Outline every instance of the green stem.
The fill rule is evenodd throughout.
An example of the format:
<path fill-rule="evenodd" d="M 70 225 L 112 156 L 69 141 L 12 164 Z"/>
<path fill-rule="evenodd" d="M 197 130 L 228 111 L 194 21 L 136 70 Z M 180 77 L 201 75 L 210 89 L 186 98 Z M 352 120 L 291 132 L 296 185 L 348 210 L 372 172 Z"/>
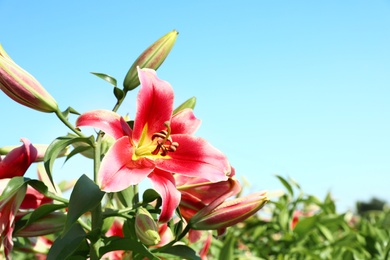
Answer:
<path fill-rule="evenodd" d="M 81 137 L 85 137 L 82 133 L 73 126 L 64 116 L 60 110 L 57 110 L 55 113 L 60 120 L 71 130 L 76 134 Z"/>
<path fill-rule="evenodd" d="M 95 233 L 94 234 L 94 238 L 89 241 L 91 241 L 90 248 L 90 259 L 92 260 L 96 260 L 100 259 L 99 253 L 101 237 L 101 228 L 103 224 L 101 203 L 100 205 L 100 202 L 91 212 L 91 222 L 92 228 L 91 232 Z"/>
<path fill-rule="evenodd" d="M 90 260 L 96 260 L 100 259 L 99 254 L 100 245 L 101 237 L 101 229 L 103 224 L 102 211 L 102 207 L 100 202 L 91 212 L 91 225 L 92 229 L 91 232 L 94 232 L 94 239 L 91 239 L 90 252 Z M 101 140 L 104 133 L 100 131 L 98 134 L 94 149 L 95 153 L 94 154 L 94 182 L 97 183 L 97 179 L 98 173 L 100 167 L 101 145 Z"/>
<path fill-rule="evenodd" d="M 112 110 L 113 112 L 117 112 L 117 111 L 121 105 L 125 98 L 127 93 L 127 91 L 124 91 L 124 97 L 123 95 L 122 99 L 118 100 L 113 109 Z"/>
<path fill-rule="evenodd" d="M 66 199 L 56 195 L 57 194 L 51 193 L 53 192 L 49 192 L 45 194 L 45 197 L 50 198 L 57 201 L 61 202 L 65 204 L 69 204 L 69 200 Z"/>

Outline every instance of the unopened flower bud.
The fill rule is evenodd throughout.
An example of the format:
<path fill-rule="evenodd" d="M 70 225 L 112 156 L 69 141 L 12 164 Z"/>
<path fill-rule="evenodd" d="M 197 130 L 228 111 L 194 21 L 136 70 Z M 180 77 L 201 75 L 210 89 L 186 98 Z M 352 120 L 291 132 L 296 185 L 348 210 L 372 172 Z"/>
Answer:
<path fill-rule="evenodd" d="M 155 245 L 159 243 L 161 239 L 159 234 L 157 225 L 155 221 L 151 215 L 146 209 L 142 207 L 138 209 L 135 220 L 135 229 L 137 236 L 142 243 L 149 246 Z"/>
<path fill-rule="evenodd" d="M 25 106 L 43 112 L 54 112 L 58 110 L 58 106 L 55 100 L 41 85 L 34 77 L 20 67 L 10 58 L 0 44 L 0 89 L 13 100 Z"/>
<path fill-rule="evenodd" d="M 125 78 L 123 83 L 125 91 L 131 90 L 137 87 L 140 83 L 138 76 L 137 67 L 144 68 L 148 68 L 156 70 L 158 69 L 170 52 L 176 40 L 178 33 L 175 29 L 165 35 L 159 39 L 145 50 L 137 59 L 132 65 L 127 74 Z"/>
<path fill-rule="evenodd" d="M 213 209 L 207 207 L 203 209 L 193 216 L 193 217 L 190 221 L 191 228 L 198 230 L 221 230 L 233 225 L 239 222 L 243 221 L 254 214 L 264 206 L 269 200 L 266 196 L 265 192 L 257 192 L 247 196 L 224 202 L 215 208 Z M 207 214 L 203 213 L 207 212 Z"/>
<path fill-rule="evenodd" d="M 64 213 L 60 212 L 51 212 L 43 217 L 20 229 L 16 231 L 14 235 L 16 236 L 23 237 L 33 237 L 46 235 L 55 233 L 61 231 L 64 227 L 64 225 L 66 221 L 66 216 Z"/>

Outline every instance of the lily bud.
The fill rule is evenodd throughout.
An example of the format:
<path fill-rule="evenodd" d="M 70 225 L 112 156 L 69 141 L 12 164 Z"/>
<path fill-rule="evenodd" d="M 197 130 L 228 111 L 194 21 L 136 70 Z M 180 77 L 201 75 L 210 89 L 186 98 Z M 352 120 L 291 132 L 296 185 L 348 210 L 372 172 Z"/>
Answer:
<path fill-rule="evenodd" d="M 149 246 L 155 245 L 159 243 L 161 239 L 159 234 L 157 225 L 150 213 L 146 209 L 142 207 L 138 209 L 135 220 L 135 229 L 137 236 L 142 243 Z"/>
<path fill-rule="evenodd" d="M 132 65 L 127 74 L 124 80 L 123 86 L 125 91 L 128 91 L 133 89 L 140 85 L 140 80 L 139 82 L 137 67 L 144 68 L 148 68 L 156 70 L 158 69 L 170 52 L 176 40 L 178 33 L 175 29 L 165 35 L 159 39 L 154 43 L 147 48 L 136 60 Z"/>
<path fill-rule="evenodd" d="M 13 100 L 25 106 L 43 112 L 54 112 L 58 110 L 58 106 L 55 100 L 41 85 L 34 77 L 20 67 L 10 58 L 0 44 L 0 89 Z"/>
<path fill-rule="evenodd" d="M 269 200 L 266 196 L 266 192 L 257 192 L 244 197 L 224 202 L 215 208 L 206 207 L 193 216 L 189 223 L 193 229 L 198 230 L 222 230 L 246 219 L 254 214 L 264 206 Z"/>
<path fill-rule="evenodd" d="M 14 236 L 19 237 L 33 237 L 46 235 L 55 233 L 61 231 L 64 227 L 66 220 L 66 215 L 61 212 L 51 212 L 43 217 L 20 229 L 15 232 Z"/>

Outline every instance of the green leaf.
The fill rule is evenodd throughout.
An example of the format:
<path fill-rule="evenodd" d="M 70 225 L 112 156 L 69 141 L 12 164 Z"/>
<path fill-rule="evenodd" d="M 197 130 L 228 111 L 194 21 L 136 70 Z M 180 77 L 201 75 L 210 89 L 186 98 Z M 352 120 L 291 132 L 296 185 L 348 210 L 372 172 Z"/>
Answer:
<path fill-rule="evenodd" d="M 325 226 L 318 223 L 317 222 L 317 226 L 319 230 L 320 230 L 322 234 L 329 242 L 333 242 L 333 236 L 330 230 Z"/>
<path fill-rule="evenodd" d="M 85 236 L 86 238 L 86 234 L 80 224 L 76 223 L 70 229 L 63 237 L 60 236 L 56 239 L 51 247 L 47 256 L 47 260 L 67 259 L 69 257 L 77 250 L 82 243 L 86 243 Z"/>
<path fill-rule="evenodd" d="M 143 203 L 148 203 L 153 201 L 160 197 L 160 195 L 153 189 L 147 189 L 143 194 Z"/>
<path fill-rule="evenodd" d="M 131 251 L 134 253 L 139 254 L 150 259 L 154 260 L 158 260 L 160 258 L 157 258 L 154 254 L 150 252 L 148 248 L 146 247 L 141 243 L 133 239 L 117 237 L 113 236 L 115 237 L 110 237 L 104 240 L 105 246 L 100 248 L 99 252 L 100 256 L 111 251 L 120 250 Z"/>
<path fill-rule="evenodd" d="M 117 87 L 117 80 L 113 77 L 103 73 L 101 73 L 92 72 L 90 73 L 104 80 L 109 83 L 115 87 Z"/>
<path fill-rule="evenodd" d="M 113 92 L 117 100 L 122 100 L 125 94 L 124 94 L 123 90 L 120 89 L 116 87 L 114 87 Z"/>
<path fill-rule="evenodd" d="M 85 175 L 82 175 L 78 180 L 75 185 L 70 197 L 68 211 L 68 216 L 65 225 L 64 229 L 63 234 L 66 234 L 68 230 L 69 230 L 82 214 L 89 211 L 98 205 L 103 197 L 105 193 L 91 180 Z"/>
<path fill-rule="evenodd" d="M 13 196 L 21 189 L 27 189 L 27 186 L 26 181 L 28 181 L 29 180 L 22 177 L 13 177 L 8 183 L 6 187 L 3 191 L 0 197 L 0 204 L 4 202 L 6 203 L 8 198 L 8 197 Z"/>
<path fill-rule="evenodd" d="M 129 207 L 133 205 L 134 204 L 135 192 L 133 184 L 125 189 L 118 192 L 116 194 L 120 201 L 125 207 Z"/>
<path fill-rule="evenodd" d="M 224 244 L 222 248 L 221 249 L 218 260 L 234 260 L 234 251 L 235 239 L 231 232 L 224 242 Z"/>
<path fill-rule="evenodd" d="M 44 204 L 39 207 L 32 212 L 22 217 L 17 223 L 15 229 L 15 233 L 17 233 L 17 230 L 29 225 L 43 217 L 52 212 L 66 207 L 66 205 L 62 204 Z"/>
<path fill-rule="evenodd" d="M 196 97 L 192 97 L 190 98 L 184 102 L 173 111 L 173 115 L 174 115 L 183 110 L 187 108 L 194 109 L 194 108 L 196 104 Z"/>
<path fill-rule="evenodd" d="M 67 109 L 62 112 L 62 114 L 65 118 L 69 118 L 68 117 L 70 113 L 78 115 L 80 115 L 80 113 L 71 107 L 68 107 Z"/>
<path fill-rule="evenodd" d="M 295 227 L 293 231 L 300 236 L 302 236 L 311 231 L 313 227 L 315 227 L 317 221 L 317 217 L 315 214 L 314 216 L 303 218 L 299 220 Z"/>
<path fill-rule="evenodd" d="M 185 245 L 174 245 L 176 246 L 168 247 L 158 252 L 160 253 L 164 253 L 181 257 L 181 259 L 195 260 L 199 260 L 201 259 L 196 253 L 193 249 Z M 227 260 L 233 258 L 222 258 Z"/>
<path fill-rule="evenodd" d="M 65 162 L 66 162 L 75 155 L 81 153 L 83 153 L 90 150 L 93 152 L 93 150 L 91 146 L 78 146 L 74 148 L 67 156 L 65 160 Z"/>
<path fill-rule="evenodd" d="M 48 147 L 44 157 L 44 163 L 45 169 L 52 184 L 53 184 L 55 187 L 52 175 L 52 170 L 54 163 L 61 151 L 71 144 L 79 142 L 86 143 L 91 146 L 95 145 L 94 144 L 94 138 L 95 137 L 91 136 L 88 138 L 84 137 L 68 136 L 63 136 L 55 139 Z"/>
<path fill-rule="evenodd" d="M 282 183 L 288 191 L 292 197 L 294 194 L 292 187 L 288 182 L 287 180 L 286 180 L 282 177 L 278 175 L 275 175 Z"/>

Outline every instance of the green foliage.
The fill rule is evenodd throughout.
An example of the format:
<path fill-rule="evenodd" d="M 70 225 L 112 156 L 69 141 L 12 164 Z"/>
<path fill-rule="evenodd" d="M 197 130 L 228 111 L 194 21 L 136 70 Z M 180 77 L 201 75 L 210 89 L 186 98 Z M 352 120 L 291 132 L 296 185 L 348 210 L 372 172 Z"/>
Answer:
<path fill-rule="evenodd" d="M 298 184 L 293 181 L 277 176 L 286 191 L 275 199 L 271 198 L 271 202 L 262 210 L 260 215 L 249 218 L 245 222 L 229 228 L 226 236 L 222 237 L 218 243 L 213 243 L 209 253 L 214 252 L 213 259 L 219 259 L 229 250 L 233 249 L 234 259 L 273 259 L 277 260 L 294 259 L 390 259 L 390 209 L 368 211 L 360 216 L 351 212 L 343 213 L 337 213 L 334 201 L 329 193 L 323 200 L 304 193 Z M 232 244 L 232 236 L 235 240 L 235 244 Z"/>

